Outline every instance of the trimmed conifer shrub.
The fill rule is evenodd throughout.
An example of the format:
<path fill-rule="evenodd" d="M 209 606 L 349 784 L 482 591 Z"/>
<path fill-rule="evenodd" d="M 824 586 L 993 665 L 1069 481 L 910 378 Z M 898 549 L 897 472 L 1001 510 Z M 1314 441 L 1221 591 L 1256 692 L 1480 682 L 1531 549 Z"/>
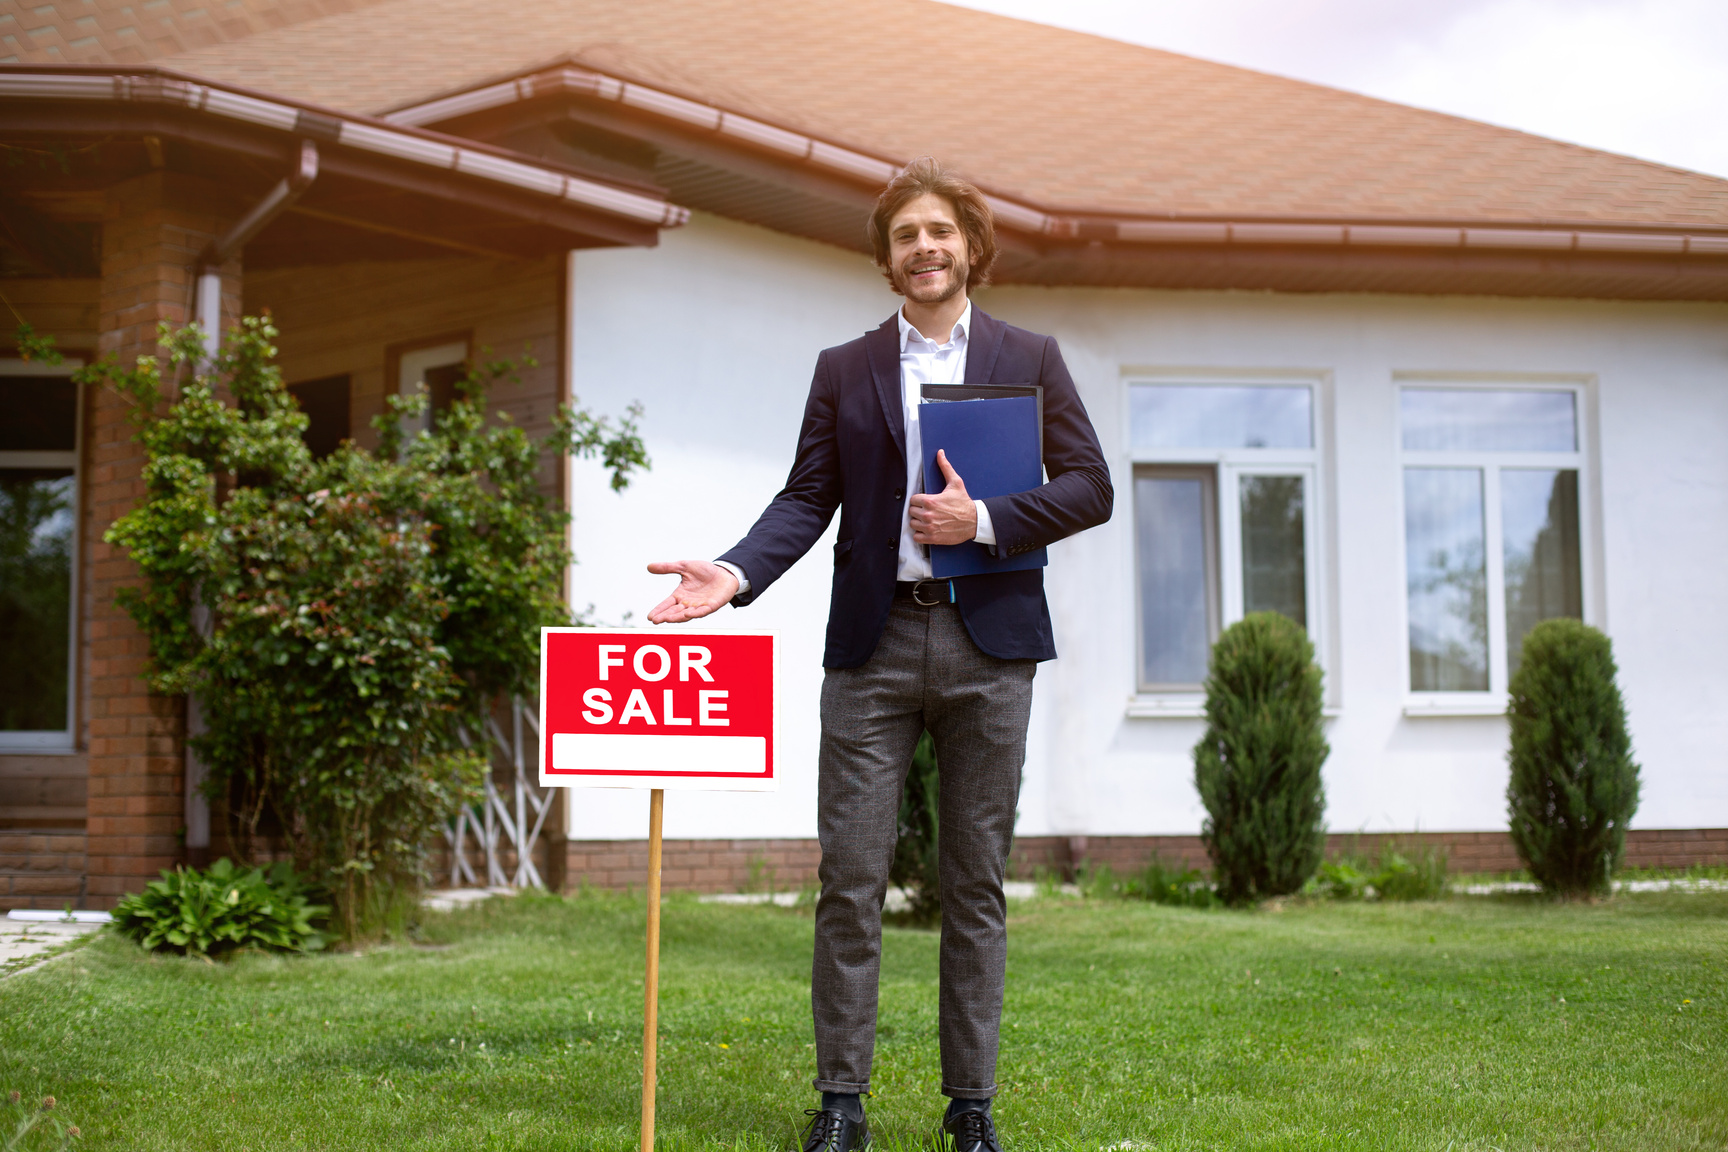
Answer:
<path fill-rule="evenodd" d="M 941 912 L 939 873 L 939 773 L 933 738 L 927 730 L 920 737 L 905 781 L 897 823 L 897 840 L 890 868 L 890 882 L 905 890 L 909 906 L 901 919 L 912 925 L 929 926 L 939 921 Z"/>
<path fill-rule="evenodd" d="M 1639 800 L 1639 768 L 1632 758 L 1623 700 L 1618 688 L 1610 640 L 1602 632 L 1572 618 L 1554 618 L 1539 623 L 1524 638 L 1520 668 L 1510 681 L 1510 779 L 1507 792 L 1510 832 L 1517 850 L 1533 877 L 1550 893 L 1569 896 L 1607 893 L 1623 856 L 1626 828 Z"/>
<path fill-rule="evenodd" d="M 1206 688 L 1207 731 L 1193 750 L 1196 785 L 1208 814 L 1201 836 L 1213 863 L 1218 897 L 1236 905 L 1299 891 L 1321 862 L 1324 844 L 1324 793 L 1320 770 L 1330 750 L 1322 731 L 1321 672 L 1315 663 L 1312 643 L 1302 628 L 1280 613 L 1252 613 L 1226 630 L 1214 646 Z"/>

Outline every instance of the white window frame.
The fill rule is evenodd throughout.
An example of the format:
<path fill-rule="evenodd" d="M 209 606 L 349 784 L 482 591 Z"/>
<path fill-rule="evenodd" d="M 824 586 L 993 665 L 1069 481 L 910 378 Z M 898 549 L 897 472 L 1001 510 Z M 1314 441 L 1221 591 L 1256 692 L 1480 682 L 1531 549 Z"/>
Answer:
<path fill-rule="evenodd" d="M 1303 479 L 1306 614 L 1308 631 L 1325 678 L 1327 715 L 1337 715 L 1336 658 L 1332 625 L 1332 566 L 1329 562 L 1331 497 L 1326 477 L 1331 450 L 1332 381 L 1329 372 L 1125 368 L 1123 374 L 1119 423 L 1131 485 L 1141 467 L 1211 467 L 1216 477 L 1215 557 L 1220 630 L 1243 618 L 1240 480 L 1255 475 L 1298 476 Z M 1312 448 L 1276 448 L 1136 448 L 1133 443 L 1132 394 L 1135 386 L 1248 387 L 1303 387 L 1309 390 Z M 1204 690 L 1142 686 L 1143 644 L 1137 539 L 1131 535 L 1128 549 L 1128 587 L 1133 590 L 1135 636 L 1128 682 L 1135 687 L 1127 702 L 1126 713 L 1131 718 L 1192 718 L 1204 716 Z M 1130 534 L 1139 530 L 1131 514 Z"/>
<path fill-rule="evenodd" d="M 1400 608 L 1405 716 L 1500 716 L 1507 710 L 1509 678 L 1501 475 L 1503 469 L 1577 470 L 1581 601 L 1584 622 L 1599 627 L 1596 510 L 1599 506 L 1591 457 L 1595 442 L 1594 393 L 1590 379 L 1572 376 L 1513 374 L 1462 377 L 1400 372 L 1394 376 L 1398 473 Z M 1411 684 L 1409 651 L 1410 619 L 1405 469 L 1416 468 L 1480 469 L 1482 475 L 1484 547 L 1487 590 L 1489 688 L 1485 691 L 1416 691 Z M 1462 391 L 1569 391 L 1574 397 L 1576 443 L 1574 451 L 1416 451 L 1403 448 L 1402 395 L 1407 390 Z"/>
<path fill-rule="evenodd" d="M 69 755 L 77 753 L 76 726 L 78 713 L 79 623 L 83 515 L 81 454 L 84 411 L 82 388 L 76 385 L 74 447 L 69 451 L 0 451 L 0 468 L 70 468 L 73 476 L 73 525 L 69 580 L 67 721 L 64 729 L 0 731 L 0 753 L 25 753 L 39 755 Z M 0 376 L 72 376 L 84 363 L 70 356 L 57 366 L 13 358 L 0 358 Z"/>
<path fill-rule="evenodd" d="M 426 393 L 425 374 L 432 369 L 466 362 L 469 358 L 469 347 L 466 339 L 424 347 L 408 349 L 399 354 L 397 392 L 405 397 Z M 433 416 L 430 395 L 426 405 L 417 419 L 404 419 L 403 430 L 409 436 L 431 429 Z"/>

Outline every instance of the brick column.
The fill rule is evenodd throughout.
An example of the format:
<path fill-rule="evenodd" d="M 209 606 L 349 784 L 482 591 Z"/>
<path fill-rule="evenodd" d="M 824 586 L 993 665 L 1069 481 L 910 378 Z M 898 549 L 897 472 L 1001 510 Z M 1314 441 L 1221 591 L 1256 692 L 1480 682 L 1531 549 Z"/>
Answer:
<path fill-rule="evenodd" d="M 184 700 L 150 694 L 142 678 L 149 652 L 143 636 L 113 600 L 119 588 L 139 582 L 137 570 L 122 550 L 103 543 L 102 535 L 143 496 L 143 454 L 126 419 L 127 401 L 103 388 L 85 400 L 82 654 L 89 775 L 87 835 L 88 904 L 103 908 L 183 859 Z M 122 366 L 155 352 L 158 321 L 183 324 L 190 316 L 196 255 L 238 214 L 228 198 L 209 183 L 159 170 L 110 188 L 103 229 L 98 354 L 116 354 Z M 238 310 L 240 269 L 237 263 L 224 269 L 224 314 L 229 321 Z"/>

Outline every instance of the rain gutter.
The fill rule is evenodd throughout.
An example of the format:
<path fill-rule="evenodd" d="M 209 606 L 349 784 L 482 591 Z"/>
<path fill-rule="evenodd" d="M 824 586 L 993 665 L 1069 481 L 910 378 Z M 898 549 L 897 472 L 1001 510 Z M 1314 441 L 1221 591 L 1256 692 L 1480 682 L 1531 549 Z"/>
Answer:
<path fill-rule="evenodd" d="M 688 221 L 688 210 L 656 198 L 514 159 L 504 152 L 455 141 L 439 134 L 256 94 L 159 70 L 64 72 L 12 66 L 0 71 L 0 99 L 11 98 L 166 105 L 275 130 L 433 169 L 456 172 L 475 179 L 534 192 L 558 200 L 658 227 L 676 227 Z"/>
<path fill-rule="evenodd" d="M 311 140 L 302 138 L 297 167 L 275 185 L 263 198 L 222 236 L 212 239 L 196 260 L 196 292 L 193 314 L 199 323 L 209 350 L 214 353 L 220 339 L 221 266 L 238 254 L 248 242 L 301 197 L 316 179 L 319 171 L 318 146 Z"/>
<path fill-rule="evenodd" d="M 1596 228 L 1565 223 L 1428 220 L 1395 223 L 1300 219 L 1157 218 L 1050 211 L 1020 199 L 985 193 L 1000 224 L 1019 232 L 1059 240 L 1140 245 L 1521 251 L 1525 252 L 1728 257 L 1728 228 L 1683 229 L 1621 224 Z M 903 169 L 895 162 L 666 91 L 585 68 L 562 65 L 395 110 L 382 116 L 388 124 L 425 125 L 526 101 L 562 94 L 614 102 L 686 128 L 705 132 L 781 156 L 876 189 Z"/>

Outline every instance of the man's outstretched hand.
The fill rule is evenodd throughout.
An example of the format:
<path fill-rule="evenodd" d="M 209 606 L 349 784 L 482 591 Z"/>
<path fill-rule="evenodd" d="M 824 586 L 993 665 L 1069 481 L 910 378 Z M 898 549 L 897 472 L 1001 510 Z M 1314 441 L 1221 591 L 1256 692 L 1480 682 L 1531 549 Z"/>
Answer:
<path fill-rule="evenodd" d="M 915 543 L 928 545 L 952 545 L 966 542 L 976 538 L 978 525 L 977 507 L 967 492 L 963 480 L 948 461 L 944 451 L 939 450 L 935 459 L 945 478 L 945 489 L 935 494 L 914 494 L 910 500 L 909 517 Z"/>
<path fill-rule="evenodd" d="M 650 562 L 648 571 L 655 574 L 677 574 L 681 581 L 672 593 L 648 613 L 648 620 L 654 624 L 687 622 L 710 614 L 731 601 L 738 591 L 739 582 L 732 573 L 709 561 Z"/>

